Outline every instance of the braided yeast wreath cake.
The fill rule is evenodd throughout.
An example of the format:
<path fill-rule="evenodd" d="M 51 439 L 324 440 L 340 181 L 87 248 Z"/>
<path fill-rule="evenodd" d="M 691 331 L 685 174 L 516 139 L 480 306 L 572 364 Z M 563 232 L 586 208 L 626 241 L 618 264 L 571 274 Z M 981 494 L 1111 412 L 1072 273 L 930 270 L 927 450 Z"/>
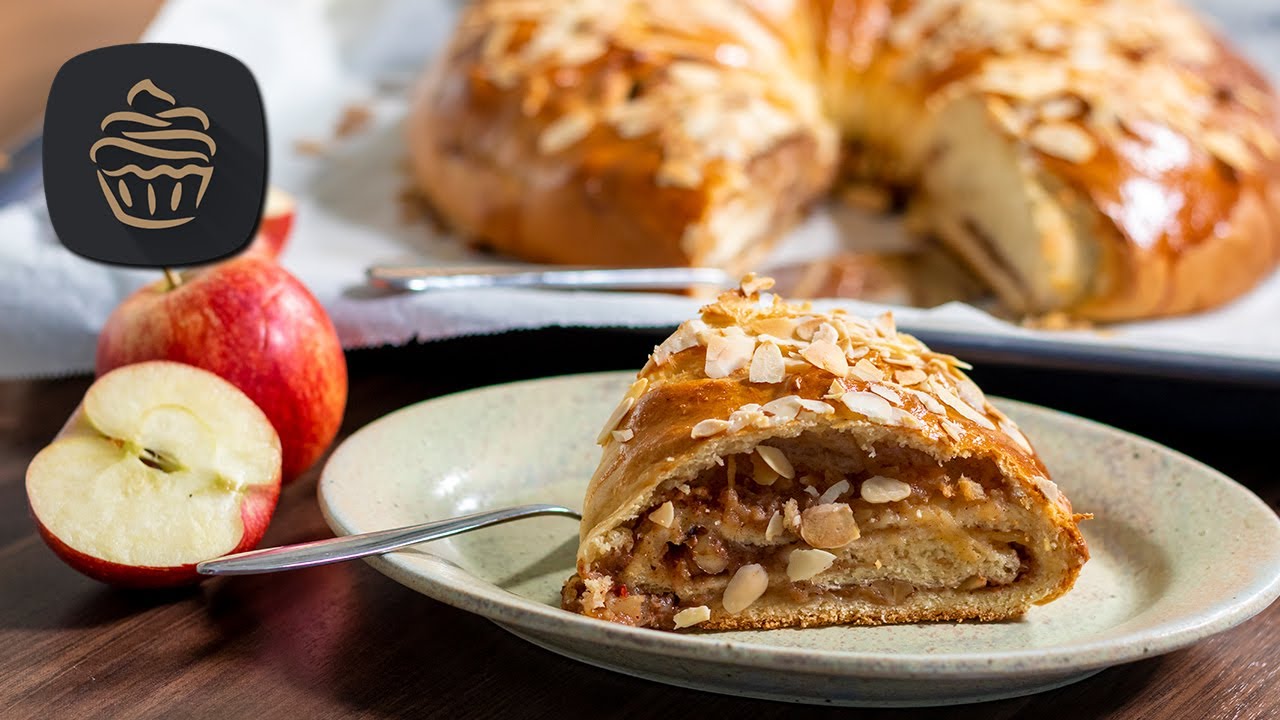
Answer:
<path fill-rule="evenodd" d="M 1016 425 L 986 400 L 955 358 L 931 351 L 915 338 L 895 332 L 890 315 L 873 323 L 839 312 L 820 314 L 808 307 L 761 301 L 757 292 L 772 283 L 748 277 L 741 291 L 726 293 L 658 347 L 602 431 L 603 458 L 586 491 L 576 574 L 563 587 L 564 608 L 598 618 L 644 627 L 721 629 L 1013 618 L 1070 590 L 1088 554 L 1071 506 Z"/>
<path fill-rule="evenodd" d="M 1253 286 L 1280 259 L 1280 157 L 1276 98 L 1262 77 L 1189 11 L 1169 0 L 477 0 L 465 13 L 448 50 L 428 73 L 413 108 L 408 136 L 417 183 L 448 224 L 482 243 L 528 260 L 570 264 L 707 265 L 746 270 L 838 177 L 911 191 L 926 226 L 978 273 L 1012 311 L 1028 314 L 1064 310 L 1083 318 L 1110 320 L 1182 313 L 1221 304 Z"/>

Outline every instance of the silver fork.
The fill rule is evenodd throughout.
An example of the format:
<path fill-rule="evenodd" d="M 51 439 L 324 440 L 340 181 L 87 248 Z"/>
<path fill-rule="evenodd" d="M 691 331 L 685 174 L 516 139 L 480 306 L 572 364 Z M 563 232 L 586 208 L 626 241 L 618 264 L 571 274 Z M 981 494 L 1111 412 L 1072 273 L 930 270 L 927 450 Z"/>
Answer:
<path fill-rule="evenodd" d="M 723 270 L 712 268 L 690 268 L 680 267 L 650 268 L 519 266 L 486 266 L 452 267 L 375 265 L 366 270 L 367 281 L 375 287 L 386 290 L 414 292 L 486 288 L 508 288 L 515 287 L 572 290 L 678 290 L 698 286 L 728 287 L 736 285 L 736 280 Z"/>
<path fill-rule="evenodd" d="M 446 519 L 411 526 L 249 551 L 199 563 L 196 568 L 201 575 L 246 575 L 298 569 L 346 561 L 386 553 L 415 544 L 447 537 L 519 519 L 538 516 L 564 516 L 582 520 L 579 513 L 566 507 L 547 504 L 529 504 Z"/>

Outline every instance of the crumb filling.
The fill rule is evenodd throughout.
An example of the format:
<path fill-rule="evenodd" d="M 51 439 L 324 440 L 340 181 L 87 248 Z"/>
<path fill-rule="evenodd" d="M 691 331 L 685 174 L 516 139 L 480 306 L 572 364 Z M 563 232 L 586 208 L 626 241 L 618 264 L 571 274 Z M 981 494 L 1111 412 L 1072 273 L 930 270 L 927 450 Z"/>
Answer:
<path fill-rule="evenodd" d="M 740 569 L 756 563 L 768 574 L 767 585 L 748 604 L 765 599 L 800 606 L 833 597 L 884 606 L 904 605 L 921 589 L 944 594 L 984 592 L 1013 584 L 1031 569 L 1027 532 L 1030 500 L 1005 486 L 996 467 L 987 460 L 959 459 L 941 463 L 918 451 L 897 447 L 872 446 L 865 454 L 836 454 L 811 442 L 779 441 L 774 449 L 730 456 L 690 481 L 669 487 L 627 527 L 615 550 L 565 587 L 565 607 L 599 618 L 639 626 L 673 629 L 678 611 L 705 606 L 715 614 L 742 611 L 731 582 Z"/>

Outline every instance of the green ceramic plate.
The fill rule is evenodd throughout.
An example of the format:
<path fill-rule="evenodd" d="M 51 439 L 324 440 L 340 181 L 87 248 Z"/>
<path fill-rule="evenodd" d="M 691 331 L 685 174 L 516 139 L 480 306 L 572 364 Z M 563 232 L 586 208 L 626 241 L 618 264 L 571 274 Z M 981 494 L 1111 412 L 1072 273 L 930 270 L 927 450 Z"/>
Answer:
<path fill-rule="evenodd" d="M 377 570 L 430 597 L 489 618 L 519 636 L 562 655 L 635 676 L 711 691 L 792 701 L 878 706 L 962 703 L 1033 693 L 1082 679 L 1103 668 L 1174 650 L 1242 622 L 1280 596 L 1280 518 L 1250 491 L 1196 461 L 1146 440 L 1077 417 L 1007 400 L 996 403 L 1019 423 L 1079 512 L 1094 512 L 1098 518 L 1083 525 L 1092 555 L 1072 593 L 1013 622 L 677 634 L 626 627 L 573 615 L 558 609 L 559 588 L 573 568 L 578 526 L 564 518 L 533 518 L 393 553 L 370 561 Z M 527 502 L 552 502 L 577 508 L 599 456 L 595 434 L 633 377 L 627 372 L 548 379 L 491 387 L 419 403 L 386 416 L 355 433 L 333 455 L 321 475 L 320 500 L 330 526 L 339 534 L 373 531 Z"/>

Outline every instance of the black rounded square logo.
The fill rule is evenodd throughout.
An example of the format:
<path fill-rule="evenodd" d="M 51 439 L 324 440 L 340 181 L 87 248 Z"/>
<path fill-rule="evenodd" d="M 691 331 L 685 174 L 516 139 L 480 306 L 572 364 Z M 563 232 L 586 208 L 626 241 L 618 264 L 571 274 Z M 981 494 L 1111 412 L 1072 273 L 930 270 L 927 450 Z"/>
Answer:
<path fill-rule="evenodd" d="M 80 54 L 64 64 L 54 79 L 46 109 L 43 144 L 43 168 L 46 200 L 53 226 L 62 243 L 75 253 L 104 263 L 158 267 L 202 264 L 234 254 L 250 243 L 259 223 L 266 187 L 267 147 L 264 111 L 256 82 L 245 64 L 223 52 L 187 45 L 144 43 L 107 47 Z"/>

